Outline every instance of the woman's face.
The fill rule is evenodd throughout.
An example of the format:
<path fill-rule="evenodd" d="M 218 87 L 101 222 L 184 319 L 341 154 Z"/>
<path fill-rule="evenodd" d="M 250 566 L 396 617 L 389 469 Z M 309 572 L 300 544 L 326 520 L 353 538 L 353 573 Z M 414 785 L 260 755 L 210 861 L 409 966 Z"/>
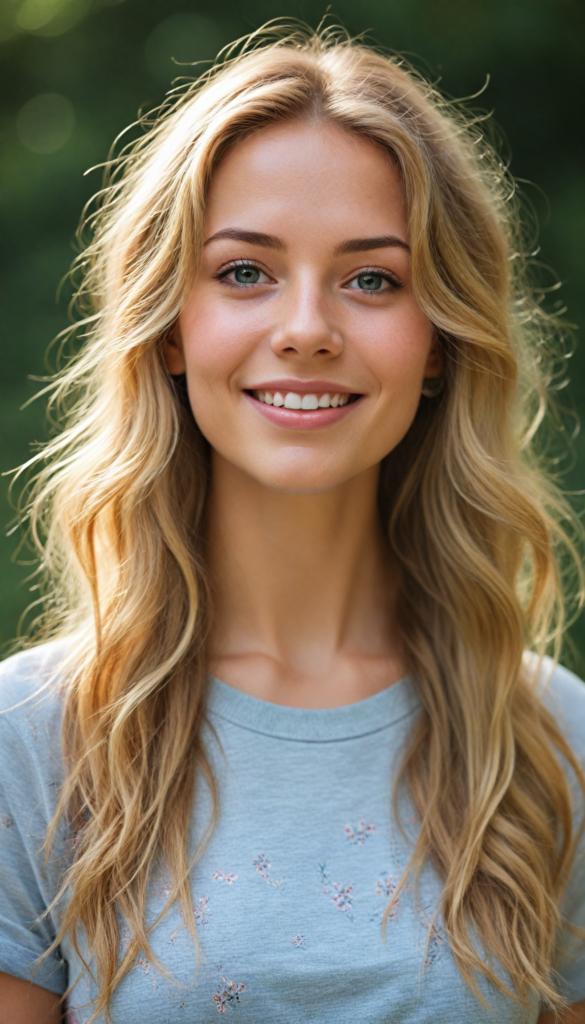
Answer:
<path fill-rule="evenodd" d="M 166 361 L 171 374 L 186 373 L 190 404 L 199 427 L 217 453 L 263 486 L 285 492 L 308 493 L 334 488 L 377 464 L 405 435 L 417 411 L 423 378 L 441 372 L 440 355 L 434 351 L 432 326 L 416 304 L 411 285 L 407 222 L 399 174 L 387 155 L 370 142 L 333 126 L 288 124 L 265 129 L 235 147 L 217 168 L 209 191 L 202 265 L 180 317 L 178 330 L 166 350 Z"/>

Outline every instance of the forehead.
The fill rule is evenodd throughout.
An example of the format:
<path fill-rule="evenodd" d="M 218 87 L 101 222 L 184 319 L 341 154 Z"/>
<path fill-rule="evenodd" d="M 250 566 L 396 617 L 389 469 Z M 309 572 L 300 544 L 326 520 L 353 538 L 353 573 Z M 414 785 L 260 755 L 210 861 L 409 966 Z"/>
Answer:
<path fill-rule="evenodd" d="M 407 228 L 403 195 L 399 173 L 388 153 L 368 139 L 330 124 L 289 123 L 269 127 L 244 140 L 227 153 L 214 173 L 207 202 L 207 231 L 212 233 L 225 227 L 237 225 L 255 230 L 289 231 L 310 225 L 328 231 L 340 231 L 344 237 L 394 233 L 406 237 Z"/>

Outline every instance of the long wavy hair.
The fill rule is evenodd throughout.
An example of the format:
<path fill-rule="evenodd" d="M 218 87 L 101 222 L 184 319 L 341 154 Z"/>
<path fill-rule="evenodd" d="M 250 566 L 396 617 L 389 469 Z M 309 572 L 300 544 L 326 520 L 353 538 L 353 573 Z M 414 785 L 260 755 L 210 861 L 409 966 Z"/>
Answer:
<path fill-rule="evenodd" d="M 208 187 L 218 161 L 240 140 L 277 122 L 329 123 L 373 141 L 390 155 L 401 176 L 407 206 L 415 296 L 442 344 L 446 385 L 440 397 L 423 398 L 411 429 L 381 467 L 380 506 L 390 545 L 401 566 L 400 620 L 409 663 L 423 705 L 408 744 L 395 797 L 406 787 L 421 819 L 403 886 L 430 857 L 444 881 L 441 915 L 461 975 L 481 1000 L 477 971 L 521 1004 L 536 995 L 552 1008 L 563 1005 L 554 983 L 554 962 L 562 924 L 559 905 L 575 849 L 569 782 L 561 760 L 584 785 L 578 763 L 539 695 L 537 676 L 546 649 L 557 658 L 563 625 L 565 568 L 576 559 L 569 509 L 541 468 L 552 325 L 527 282 L 518 206 L 508 174 L 475 119 L 450 102 L 404 62 L 334 31 L 272 26 L 227 50 L 208 72 L 172 91 L 140 137 L 107 164 L 105 185 L 86 218 L 92 237 L 76 266 L 83 276 L 77 295 L 83 344 L 52 385 L 52 407 L 64 421 L 62 430 L 39 455 L 29 517 L 47 579 L 44 622 L 51 635 L 70 636 L 63 728 L 66 779 L 46 844 L 48 849 L 63 816 L 77 835 L 75 852 L 62 883 L 71 892 L 56 941 L 83 928 L 100 985 L 93 1018 L 110 1007 L 111 996 L 141 949 L 152 958 L 144 912 L 148 880 L 158 857 L 166 859 L 174 883 L 167 908 L 177 899 L 195 943 L 187 836 L 197 778 L 205 777 L 212 788 L 215 810 L 203 833 L 209 838 L 217 816 L 217 796 L 201 736 L 206 694 L 206 639 L 211 610 L 205 554 L 205 517 L 210 471 L 209 452 L 180 386 L 165 369 L 162 350 L 197 270 Z M 134 937 L 120 959 L 118 908 Z"/>

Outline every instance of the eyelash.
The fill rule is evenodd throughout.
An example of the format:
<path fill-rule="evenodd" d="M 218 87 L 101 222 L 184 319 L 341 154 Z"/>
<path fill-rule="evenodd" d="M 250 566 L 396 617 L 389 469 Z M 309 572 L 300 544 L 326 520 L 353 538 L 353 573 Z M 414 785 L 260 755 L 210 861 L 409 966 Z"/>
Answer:
<path fill-rule="evenodd" d="M 389 283 L 397 290 L 403 287 L 402 282 L 389 271 L 381 268 L 373 267 L 364 267 L 348 281 L 348 284 L 355 280 L 357 277 L 368 274 L 372 274 L 380 277 Z"/>
<path fill-rule="evenodd" d="M 218 280 L 225 280 L 228 274 L 243 267 L 250 267 L 256 269 L 262 273 L 266 273 L 261 266 L 250 260 L 235 260 L 221 268 L 213 277 Z M 253 286 L 248 284 L 244 284 L 234 281 L 229 281 L 228 284 L 233 287 L 242 288 L 248 288 Z"/>
<path fill-rule="evenodd" d="M 227 280 L 227 276 L 235 270 L 244 267 L 251 267 L 258 270 L 262 273 L 267 273 L 258 264 L 250 260 L 237 260 L 231 262 L 220 269 L 220 270 L 212 276 L 219 281 Z M 363 274 L 374 274 L 386 281 L 396 289 L 402 288 L 403 284 L 393 275 L 389 271 L 374 267 L 365 267 L 351 278 L 348 284 Z M 230 287 L 245 288 L 253 287 L 253 285 L 240 283 L 233 281 L 229 281 Z"/>

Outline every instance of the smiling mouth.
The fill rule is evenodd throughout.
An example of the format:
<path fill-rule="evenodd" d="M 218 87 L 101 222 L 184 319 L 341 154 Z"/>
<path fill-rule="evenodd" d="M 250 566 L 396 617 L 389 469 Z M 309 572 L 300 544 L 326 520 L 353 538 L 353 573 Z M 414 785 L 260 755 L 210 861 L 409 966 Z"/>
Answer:
<path fill-rule="evenodd" d="M 256 400 L 271 406 L 297 411 L 314 411 L 320 409 L 338 408 L 357 401 L 362 395 L 334 392 L 320 392 L 305 394 L 292 391 L 252 390 L 247 392 Z"/>

